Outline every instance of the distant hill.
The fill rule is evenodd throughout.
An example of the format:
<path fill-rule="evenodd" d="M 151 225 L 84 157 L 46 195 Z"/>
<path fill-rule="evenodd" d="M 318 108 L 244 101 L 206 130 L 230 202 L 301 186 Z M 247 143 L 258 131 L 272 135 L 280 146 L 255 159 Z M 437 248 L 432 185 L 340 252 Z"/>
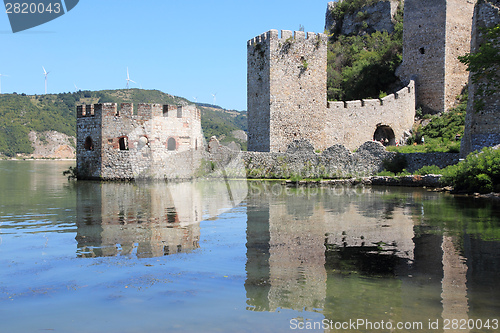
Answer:
<path fill-rule="evenodd" d="M 142 103 L 151 103 L 185 105 L 193 103 L 184 98 L 170 95 L 157 90 L 126 89 L 118 90 L 88 91 L 80 91 L 72 93 L 51 94 L 45 95 L 8 94 L 0 94 L 0 153 L 9 156 L 14 156 L 18 154 L 32 154 L 34 149 L 28 135 L 32 131 L 40 133 L 50 131 L 56 131 L 71 136 L 76 136 L 76 106 L 82 104 L 109 103 L 117 103 L 130 102 L 135 104 Z M 233 137 L 233 132 L 239 130 L 247 131 L 247 122 L 246 112 L 230 110 L 225 110 L 217 106 L 210 105 L 204 106 L 198 105 L 201 111 L 202 119 L 202 128 L 207 139 L 215 135 L 224 143 L 234 141 L 241 145 L 242 149 L 246 149 L 246 141 Z"/>

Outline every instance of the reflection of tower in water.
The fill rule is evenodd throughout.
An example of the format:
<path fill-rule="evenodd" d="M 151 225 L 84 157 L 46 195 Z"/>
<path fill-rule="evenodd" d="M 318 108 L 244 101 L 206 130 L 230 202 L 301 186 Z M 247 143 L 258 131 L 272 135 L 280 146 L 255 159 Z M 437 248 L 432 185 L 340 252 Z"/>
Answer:
<path fill-rule="evenodd" d="M 201 194 L 192 186 L 180 184 L 174 184 L 170 185 L 158 183 L 141 184 L 133 183 L 78 183 L 77 227 L 78 255 L 82 257 L 97 256 L 114 256 L 119 255 L 143 257 L 155 257 L 184 252 L 189 252 L 199 247 L 200 228 L 199 223 L 202 217 L 202 207 Z"/>

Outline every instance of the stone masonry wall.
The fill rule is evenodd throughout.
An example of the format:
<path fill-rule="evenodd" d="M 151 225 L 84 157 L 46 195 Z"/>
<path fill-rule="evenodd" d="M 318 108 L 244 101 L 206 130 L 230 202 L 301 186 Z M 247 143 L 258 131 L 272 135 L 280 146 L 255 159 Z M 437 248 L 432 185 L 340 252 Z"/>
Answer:
<path fill-rule="evenodd" d="M 500 120 L 499 116 L 500 104 L 500 93 L 497 92 L 491 96 L 484 97 L 477 94 L 478 86 L 483 85 L 488 82 L 483 80 L 475 84 L 469 84 L 469 95 L 465 125 L 464 137 L 461 143 L 461 157 L 465 158 L 470 153 L 488 146 L 494 146 L 500 144 Z M 472 52 L 477 51 L 480 45 L 485 41 L 484 34 L 480 29 L 483 27 L 491 27 L 500 23 L 500 0 L 480 1 L 475 8 L 471 47 Z M 476 110 L 473 105 L 478 98 L 482 99 L 484 106 L 483 110 Z"/>
<path fill-rule="evenodd" d="M 307 140 L 298 140 L 291 143 L 285 153 L 261 152 L 242 152 L 241 157 L 244 162 L 248 178 L 263 178 L 288 179 L 296 176 L 313 179 L 318 178 L 330 179 L 372 176 L 384 170 L 384 161 L 389 161 L 396 156 L 396 152 L 388 152 L 381 143 L 370 141 L 364 143 L 355 153 L 351 153 L 347 148 L 341 145 L 333 145 L 321 153 L 315 153 L 312 145 Z M 413 172 L 425 166 L 435 165 L 441 168 L 458 163 L 460 154 L 450 153 L 412 153 L 403 155 L 407 162 L 407 171 Z"/>
<path fill-rule="evenodd" d="M 326 120 L 327 126 L 327 131 L 333 134 L 332 144 L 342 144 L 350 150 L 354 150 L 367 141 L 375 139 L 374 135 L 378 128 L 385 127 L 389 127 L 393 132 L 393 140 L 392 145 L 399 143 L 404 143 L 409 136 L 409 131 L 413 126 L 415 114 L 415 82 L 411 80 L 407 87 L 403 88 L 394 94 L 389 95 L 381 99 L 372 99 L 355 101 L 339 102 L 328 102 L 328 107 L 329 115 Z"/>
<path fill-rule="evenodd" d="M 325 130 L 324 121 L 327 117 L 326 106 L 326 69 L 327 37 L 323 34 L 305 33 L 301 31 L 292 32 L 283 30 L 280 38 L 277 30 L 272 30 L 248 41 L 248 73 L 249 150 L 260 151 L 284 151 L 289 143 L 295 139 L 302 138 L 310 140 L 319 149 L 326 149 L 330 141 L 329 134 Z"/>
<path fill-rule="evenodd" d="M 467 82 L 467 73 L 464 66 L 459 63 L 457 57 L 466 53 L 470 48 L 470 34 L 472 23 L 473 1 L 467 0 L 406 0 L 404 11 L 403 56 L 403 62 L 396 74 L 404 81 L 410 79 L 411 75 L 416 75 L 417 91 L 417 104 L 423 108 L 424 112 L 431 113 L 443 112 L 453 106 L 455 99 Z"/>
<path fill-rule="evenodd" d="M 166 178 L 191 178 L 201 159 L 195 157 L 203 151 L 204 140 L 201 128 L 200 111 L 194 106 L 176 106 L 153 104 L 138 104 L 137 114 L 133 114 L 133 105 L 129 103 L 123 103 L 119 110 L 114 102 L 85 107 L 85 110 L 93 110 L 93 113 L 84 112 L 84 106 L 79 107 L 77 111 L 77 167 L 83 178 L 114 179 L 126 179 L 149 178 L 161 179 Z M 93 143 L 92 148 L 88 146 L 89 139 Z"/>

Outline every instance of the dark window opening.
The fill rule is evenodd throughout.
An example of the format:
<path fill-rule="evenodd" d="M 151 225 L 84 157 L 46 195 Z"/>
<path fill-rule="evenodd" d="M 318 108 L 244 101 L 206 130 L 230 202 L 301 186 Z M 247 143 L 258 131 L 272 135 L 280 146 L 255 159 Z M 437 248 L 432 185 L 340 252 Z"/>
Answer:
<path fill-rule="evenodd" d="M 86 150 L 92 150 L 94 149 L 93 144 L 93 142 L 90 136 L 86 138 L 84 146 Z"/>
<path fill-rule="evenodd" d="M 419 49 L 420 54 L 425 54 L 425 47 L 424 49 L 423 47 Z"/>
<path fill-rule="evenodd" d="M 177 109 L 177 118 L 182 118 L 182 108 L 180 105 Z"/>
<path fill-rule="evenodd" d="M 195 150 L 198 150 L 198 141 L 199 140 L 195 139 Z"/>
<path fill-rule="evenodd" d="M 385 146 L 395 146 L 396 144 L 395 136 L 394 132 L 391 127 L 384 125 L 380 126 L 378 126 L 374 134 L 373 140 L 375 141 L 379 141 L 381 143 Z"/>
<path fill-rule="evenodd" d="M 173 151 L 177 149 L 176 148 L 177 144 L 175 139 L 173 138 L 169 138 L 167 144 L 167 148 L 169 151 Z"/>
<path fill-rule="evenodd" d="M 128 140 L 127 137 L 123 137 L 119 138 L 119 146 L 120 150 L 129 150 L 128 144 Z"/>

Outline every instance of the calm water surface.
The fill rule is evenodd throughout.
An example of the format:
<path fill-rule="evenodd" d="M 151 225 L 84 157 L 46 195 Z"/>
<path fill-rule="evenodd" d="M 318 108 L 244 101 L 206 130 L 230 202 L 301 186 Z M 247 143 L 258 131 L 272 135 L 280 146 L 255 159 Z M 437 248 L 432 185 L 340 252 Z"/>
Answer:
<path fill-rule="evenodd" d="M 275 183 L 231 181 L 200 181 L 183 184 L 71 182 L 61 175 L 73 162 L 37 161 L 0 161 L 0 332 L 281 332 L 298 331 L 353 332 L 499 332 L 500 313 L 500 207 L 488 201 L 452 197 L 419 189 L 371 187 L 287 188 Z M 454 330 L 453 318 L 461 329 Z M 450 331 L 444 329 L 448 319 Z"/>

